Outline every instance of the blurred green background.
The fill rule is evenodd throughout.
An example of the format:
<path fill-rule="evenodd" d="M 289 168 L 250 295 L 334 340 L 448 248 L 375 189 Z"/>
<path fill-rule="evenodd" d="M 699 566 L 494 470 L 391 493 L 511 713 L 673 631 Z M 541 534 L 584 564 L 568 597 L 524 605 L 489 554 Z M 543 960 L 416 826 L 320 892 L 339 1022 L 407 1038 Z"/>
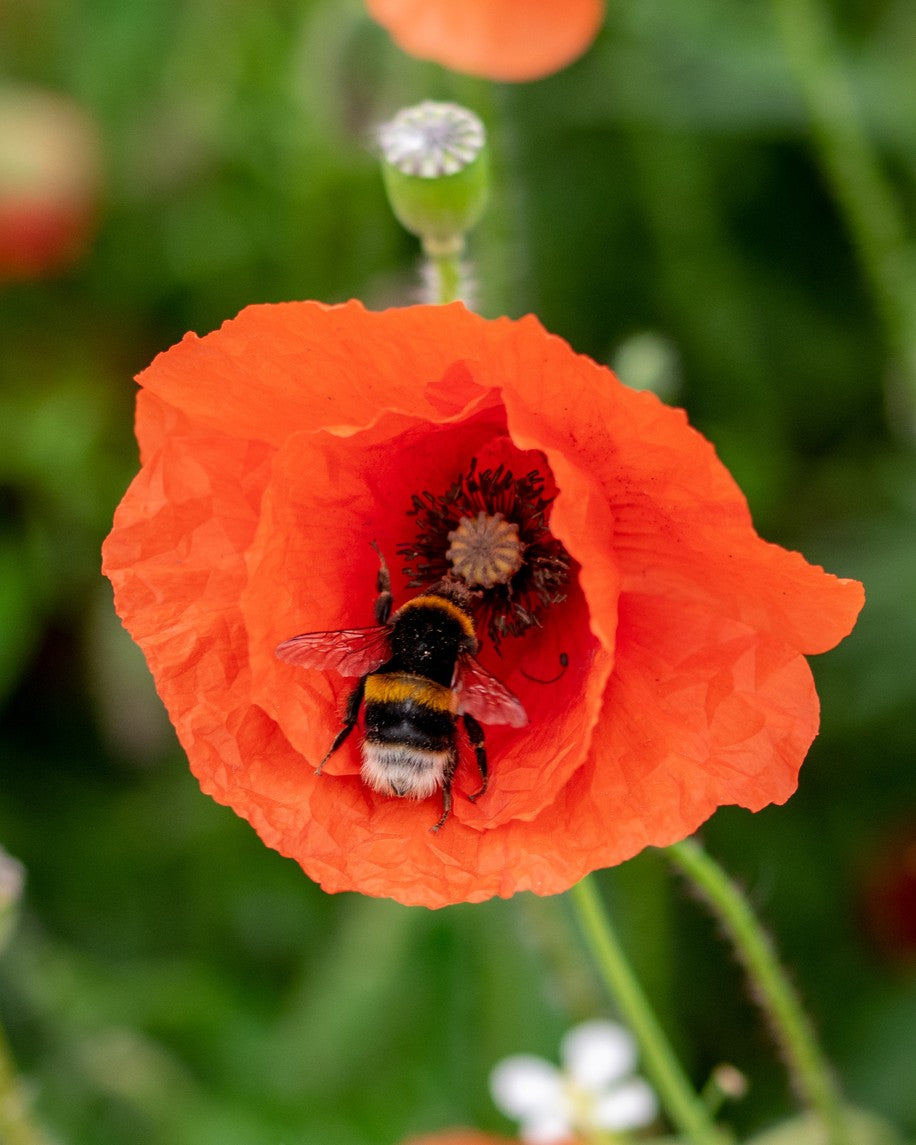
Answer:
<path fill-rule="evenodd" d="M 914 257 L 899 233 L 916 201 L 916 9 L 909 0 L 797 1 L 833 24 L 836 54 L 867 135 L 863 166 L 838 179 L 802 92 L 829 63 L 805 53 L 781 0 L 611 0 L 607 24 L 591 52 L 567 71 L 535 84 L 499 88 L 402 57 L 354 0 L 1 0 L 0 90 L 34 86 L 71 96 L 98 129 L 102 167 L 91 240 L 83 256 L 52 274 L 0 283 L 0 844 L 24 863 L 28 877 L 20 924 L 0 961 L 0 1015 L 41 1119 L 59 1143 L 181 1145 L 391 1145 L 414 1132 L 463 1123 L 509 1132 L 487 1098 L 486 1072 L 501 1055 L 524 1050 L 555 1057 L 558 1037 L 572 1022 L 610 1009 L 574 938 L 565 902 L 531 897 L 430 913 L 348 895 L 329 898 L 196 787 L 98 572 L 100 542 L 135 467 L 132 375 L 189 329 L 204 333 L 251 301 L 360 297 L 373 307 L 411 302 L 417 293 L 417 248 L 389 214 L 370 144 L 372 125 L 420 98 L 457 98 L 489 123 L 498 172 L 492 209 L 472 240 L 484 313 L 532 311 L 577 349 L 618 365 L 625 382 L 658 384 L 710 436 L 746 491 L 760 532 L 836 572 L 864 580 L 870 601 L 852 638 L 815 664 L 824 723 L 790 804 L 755 815 L 725 808 L 703 830 L 708 846 L 740 878 L 774 933 L 851 1100 L 916 1133 L 916 533 Z M 720 935 L 656 853 L 601 876 L 646 986 L 699 1085 L 722 1060 L 748 1073 L 751 1092 L 726 1115 L 742 1135 L 766 1127 L 795 1109 L 782 1069 Z M 828 118 L 856 152 L 855 124 L 835 90 Z M 881 179 L 851 194 L 873 148 Z"/>

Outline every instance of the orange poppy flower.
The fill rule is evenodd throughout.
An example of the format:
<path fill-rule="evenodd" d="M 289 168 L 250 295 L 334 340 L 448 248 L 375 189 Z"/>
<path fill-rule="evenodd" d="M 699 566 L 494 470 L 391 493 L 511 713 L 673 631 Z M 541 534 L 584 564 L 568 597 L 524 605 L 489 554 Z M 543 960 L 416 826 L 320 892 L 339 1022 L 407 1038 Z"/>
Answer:
<path fill-rule="evenodd" d="M 366 0 L 369 14 L 388 31 L 399 47 L 411 55 L 434 61 L 454 71 L 511 82 L 535 80 L 564 68 L 585 52 L 597 34 L 603 18 L 604 0 L 491 0 Z"/>
<path fill-rule="evenodd" d="M 804 655 L 828 650 L 850 631 L 864 599 L 861 584 L 833 576 L 755 535 L 744 498 L 706 440 L 689 427 L 683 412 L 621 385 L 612 374 L 546 332 L 535 318 L 486 320 L 457 305 L 368 312 L 357 301 L 334 307 L 310 302 L 252 306 L 206 338 L 188 335 L 140 375 L 137 421 L 142 467 L 119 507 L 103 555 L 120 616 L 143 650 L 202 789 L 249 820 L 267 844 L 296 859 L 327 891 L 353 890 L 431 907 L 528 891 L 562 892 L 587 872 L 689 835 L 721 804 L 755 809 L 787 799 L 818 724 L 818 702 Z M 486 794 L 471 802 L 481 782 L 462 732 L 452 816 L 433 834 L 443 794 L 419 801 L 386 796 L 362 781 L 360 736 L 353 735 L 314 773 L 340 729 L 353 682 L 332 666 L 301 666 L 278 659 L 276 647 L 296 634 L 372 626 L 379 551 L 389 562 L 396 608 L 454 560 L 458 520 L 502 522 L 522 554 L 502 580 L 476 589 L 481 666 L 519 699 L 529 722 L 481 714 L 492 778 Z"/>

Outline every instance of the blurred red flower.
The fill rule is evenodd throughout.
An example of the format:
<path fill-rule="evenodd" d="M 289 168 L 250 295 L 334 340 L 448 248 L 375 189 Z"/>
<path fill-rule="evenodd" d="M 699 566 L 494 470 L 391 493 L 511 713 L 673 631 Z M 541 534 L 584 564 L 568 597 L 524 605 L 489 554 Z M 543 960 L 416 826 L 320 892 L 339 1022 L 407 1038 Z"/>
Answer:
<path fill-rule="evenodd" d="M 6 88 L 0 92 L 0 280 L 30 279 L 58 272 L 73 263 L 84 253 L 94 235 L 101 183 L 101 157 L 97 128 L 85 110 L 64 96 L 29 88 Z"/>
<path fill-rule="evenodd" d="M 860 890 L 860 897 L 866 932 L 886 956 L 903 964 L 916 965 L 916 829 L 909 823 L 904 827 L 885 834 L 881 841 L 868 848 L 870 863 Z"/>
<path fill-rule="evenodd" d="M 403 1145 L 516 1145 L 516 1142 L 506 1138 L 464 1129 L 456 1129 L 408 1139 Z"/>
<path fill-rule="evenodd" d="M 452 70 L 502 81 L 529 81 L 554 73 L 574 61 L 588 49 L 602 24 L 604 0 L 484 0 L 366 0 L 369 14 L 386 29 L 398 45 L 409 54 L 434 61 Z"/>
<path fill-rule="evenodd" d="M 140 375 L 137 421 L 142 467 L 119 507 L 103 555 L 120 616 L 142 648 L 202 789 L 250 820 L 267 844 L 292 857 L 328 891 L 352 890 L 430 906 L 530 891 L 561 892 L 588 872 L 691 834 L 720 804 L 756 809 L 788 798 L 818 724 L 818 702 L 804 654 L 826 651 L 850 631 L 864 598 L 860 583 L 835 577 L 755 535 L 744 498 L 706 440 L 689 427 L 683 412 L 621 385 L 610 371 L 577 354 L 533 319 L 488 321 L 457 305 L 368 312 L 356 301 L 335 307 L 306 302 L 251 307 L 204 339 L 189 334 Z M 428 832 L 442 803 L 382 797 L 361 782 L 358 736 L 351 736 L 316 778 L 314 771 L 339 729 L 351 679 L 278 661 L 274 648 L 296 633 L 370 625 L 378 562 L 371 541 L 390 559 L 396 606 L 413 595 L 393 555 L 415 535 L 414 497 L 448 491 L 476 459 L 478 472 L 501 465 L 518 476 L 537 470 L 552 493 L 548 529 L 572 561 L 563 603 L 547 604 L 522 636 L 485 640 L 479 659 L 523 701 L 528 727 L 487 727 L 491 787 L 476 804 L 463 797 L 479 785 L 469 759 L 458 766 L 454 812 L 438 835 Z"/>

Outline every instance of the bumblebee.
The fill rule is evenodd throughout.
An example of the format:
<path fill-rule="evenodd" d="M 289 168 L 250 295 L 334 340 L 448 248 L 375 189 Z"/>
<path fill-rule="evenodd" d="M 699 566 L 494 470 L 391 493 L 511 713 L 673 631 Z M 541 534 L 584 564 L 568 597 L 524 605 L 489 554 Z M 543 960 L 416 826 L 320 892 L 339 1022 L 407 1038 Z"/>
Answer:
<path fill-rule="evenodd" d="M 370 788 L 386 795 L 422 800 L 442 789 L 443 813 L 431 830 L 436 833 L 448 819 L 452 804 L 452 783 L 459 759 L 458 722 L 460 717 L 481 775 L 481 788 L 470 797 L 473 802 L 487 790 L 488 770 L 482 723 L 523 727 L 528 720 L 521 702 L 475 659 L 478 644 L 473 617 L 474 594 L 458 580 L 448 576 L 392 613 L 393 600 L 389 571 L 378 546 L 374 545 L 380 561 L 375 608 L 376 627 L 299 634 L 277 646 L 277 658 L 289 663 L 322 670 L 335 669 L 343 676 L 360 677 L 347 702 L 343 725 L 318 767 L 316 775 L 353 732 L 363 709 L 362 779 Z"/>

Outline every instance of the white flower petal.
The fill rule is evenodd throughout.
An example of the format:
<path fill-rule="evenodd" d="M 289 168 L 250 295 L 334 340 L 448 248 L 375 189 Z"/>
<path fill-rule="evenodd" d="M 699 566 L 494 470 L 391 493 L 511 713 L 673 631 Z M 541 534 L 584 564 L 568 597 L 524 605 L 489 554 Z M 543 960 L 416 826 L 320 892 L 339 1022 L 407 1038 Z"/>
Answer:
<path fill-rule="evenodd" d="M 531 1055 L 515 1055 L 498 1063 L 490 1073 L 490 1089 L 494 1103 L 504 1114 L 517 1119 L 533 1119 L 542 1113 L 551 1113 L 564 1110 L 565 1104 L 562 1076 L 557 1068 L 542 1058 Z"/>
<path fill-rule="evenodd" d="M 528 1145 L 556 1145 L 567 1142 L 572 1134 L 572 1126 L 570 1121 L 558 1111 L 554 1114 L 546 1113 L 539 1117 L 524 1121 L 520 1126 L 520 1139 Z"/>
<path fill-rule="evenodd" d="M 577 1025 L 566 1034 L 561 1045 L 561 1056 L 568 1071 L 575 1083 L 584 1089 L 594 1091 L 628 1075 L 634 1070 L 637 1056 L 635 1041 L 627 1029 L 619 1024 L 604 1020 L 594 1020 Z"/>
<path fill-rule="evenodd" d="M 640 1078 L 633 1078 L 598 1097 L 592 1112 L 595 1124 L 602 1128 L 610 1130 L 627 1130 L 643 1127 L 653 1122 L 658 1115 L 658 1102 L 654 1092 L 647 1082 Z"/>

